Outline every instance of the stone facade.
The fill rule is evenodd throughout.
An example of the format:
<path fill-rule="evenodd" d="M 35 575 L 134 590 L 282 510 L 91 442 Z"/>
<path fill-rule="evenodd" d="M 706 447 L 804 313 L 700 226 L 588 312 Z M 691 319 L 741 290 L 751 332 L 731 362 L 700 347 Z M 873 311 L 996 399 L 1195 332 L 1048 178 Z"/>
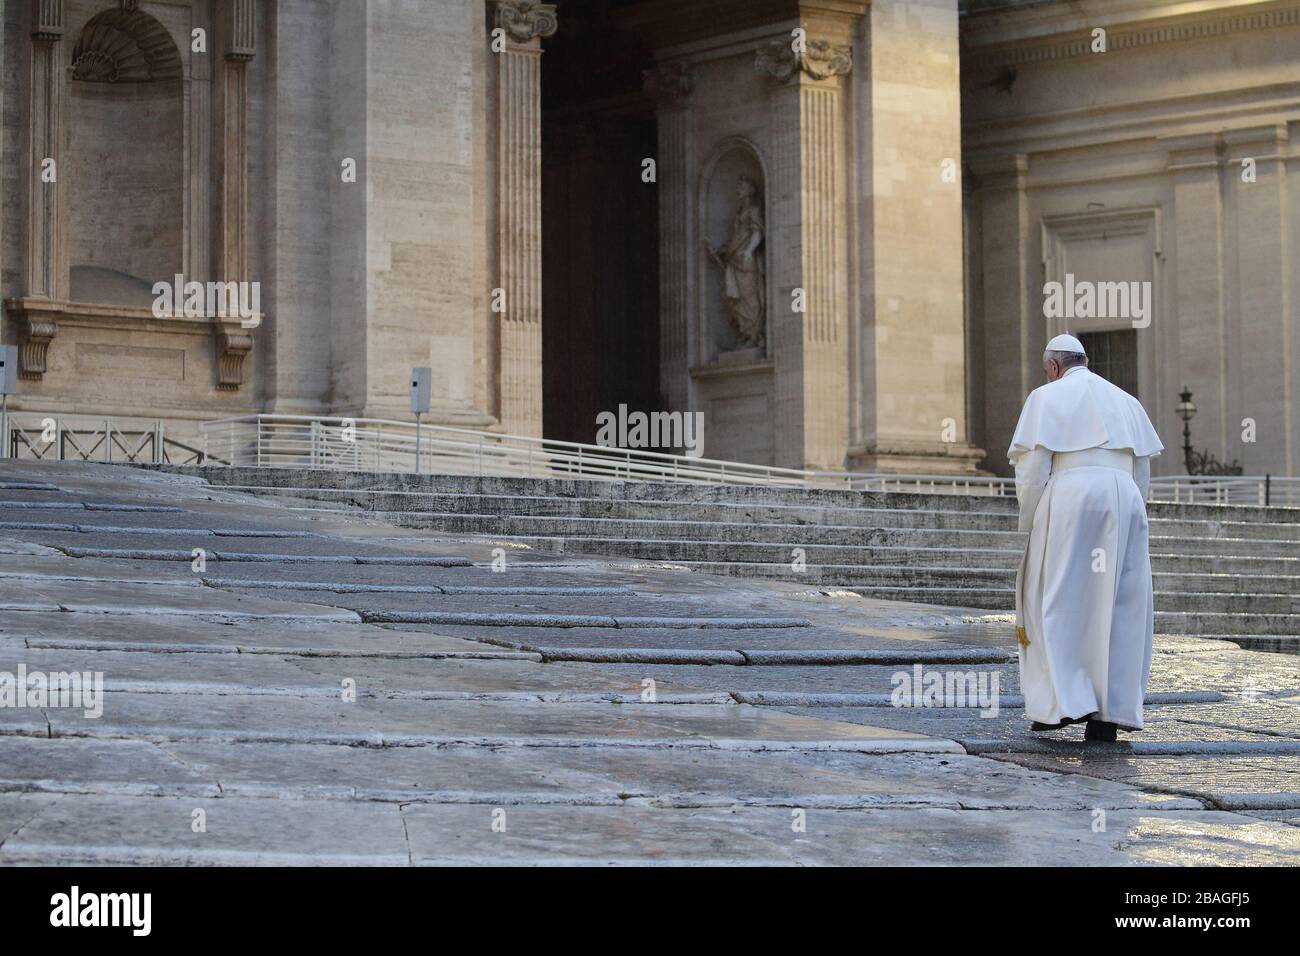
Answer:
<path fill-rule="evenodd" d="M 1298 463 L 1296 274 L 1300 191 L 1287 189 L 1300 37 L 1300 0 L 1016 2 L 1012 0 L 481 0 L 12 0 L 0 20 L 1 339 L 21 346 L 23 381 L 11 407 L 48 413 L 167 417 L 172 435 L 197 436 L 199 421 L 254 412 L 406 419 L 408 369 L 433 366 L 432 421 L 519 434 L 594 440 L 593 410 L 619 404 L 705 414 L 705 455 L 793 467 L 924 472 L 1004 471 L 1006 442 L 1048 336 L 1063 329 L 1101 336 L 1112 366 L 1128 376 L 1172 447 L 1182 428 L 1172 409 L 1184 382 L 1196 393 L 1195 443 L 1256 473 L 1294 474 Z M 1043 284 L 1067 279 L 1151 283 L 1151 324 L 1045 318 Z M 258 315 L 155 315 L 152 286 L 180 275 L 185 281 L 258 283 Z M 1106 30 L 1107 52 L 1092 52 L 1094 29 Z M 1241 420 L 1253 420 L 1255 442 L 1241 442 Z"/>
<path fill-rule="evenodd" d="M 1295 142 L 1300 126 L 1300 4 L 1293 2 L 971 2 L 962 27 L 964 156 L 968 169 L 967 225 L 973 436 L 990 451 L 990 466 L 1001 469 L 1021 396 L 1041 381 L 1040 356 L 1047 338 L 1059 331 L 1125 333 L 1135 341 L 1135 388 L 1168 446 L 1156 473 L 1182 473 L 1181 422 L 1174 411 L 1184 384 L 1194 392 L 1193 444 L 1225 461 L 1238 460 L 1247 474 L 1296 475 L 1300 450 L 1300 317 L 1295 276 L 1300 273 L 1300 192 L 1286 184 L 1300 164 Z M 1149 319 L 1093 317 L 1064 322 L 1044 317 L 1042 286 L 1070 274 L 1081 280 L 1151 282 L 1154 302 Z"/>

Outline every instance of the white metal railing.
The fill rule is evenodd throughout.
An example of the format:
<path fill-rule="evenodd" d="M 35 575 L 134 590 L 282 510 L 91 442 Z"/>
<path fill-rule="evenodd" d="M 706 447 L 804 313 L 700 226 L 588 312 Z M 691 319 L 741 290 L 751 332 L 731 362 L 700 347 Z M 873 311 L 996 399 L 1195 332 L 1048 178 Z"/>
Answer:
<path fill-rule="evenodd" d="M 162 420 L 133 418 L 101 418 L 79 415 L 70 416 L 29 412 L 6 414 L 0 422 L 0 458 L 42 461 L 87 461 L 143 464 L 175 463 L 180 464 L 203 463 L 205 456 L 201 450 L 168 438 Z"/>
<path fill-rule="evenodd" d="M 474 475 L 742 484 L 790 487 L 825 487 L 872 491 L 1014 495 L 1014 482 L 1004 478 L 975 475 L 907 475 L 790 469 L 635 449 L 618 448 L 427 424 L 418 428 L 413 422 L 282 415 L 254 415 L 204 423 L 204 453 L 213 461 L 241 465 Z"/>
<path fill-rule="evenodd" d="M 1150 498 L 1157 501 L 1203 504 L 1221 504 L 1267 506 L 1300 507 L 1300 478 L 1267 476 L 1172 476 L 1152 478 Z"/>

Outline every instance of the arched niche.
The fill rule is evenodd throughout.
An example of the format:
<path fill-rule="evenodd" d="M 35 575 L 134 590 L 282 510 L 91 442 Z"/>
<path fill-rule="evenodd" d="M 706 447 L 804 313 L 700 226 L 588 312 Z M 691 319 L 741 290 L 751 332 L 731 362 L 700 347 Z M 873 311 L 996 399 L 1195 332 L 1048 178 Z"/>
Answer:
<path fill-rule="evenodd" d="M 186 119 L 183 64 L 176 44 L 164 24 L 132 3 L 94 13 L 81 29 L 68 55 L 67 203 L 70 298 L 75 302 L 147 307 L 153 300 L 152 285 L 184 271 L 185 186 L 184 163 Z"/>
<path fill-rule="evenodd" d="M 742 137 L 728 137 L 717 146 L 702 168 L 698 204 L 698 231 L 701 241 L 699 260 L 698 346 L 703 365 L 717 364 L 721 355 L 746 356 L 751 360 L 764 360 L 770 353 L 770 282 L 771 268 L 767 237 L 769 214 L 766 167 L 755 145 Z M 757 320 L 757 340 L 744 341 L 738 327 L 745 323 L 730 318 L 727 291 L 744 293 L 747 282 L 754 282 L 761 293 L 761 317 Z M 718 253 L 741 238 L 741 232 L 761 230 L 761 238 L 754 254 L 756 276 L 733 271 L 733 287 L 728 291 L 726 254 Z M 742 200 L 737 190 L 741 182 L 753 183 L 753 213 L 750 217 L 737 216 Z"/>

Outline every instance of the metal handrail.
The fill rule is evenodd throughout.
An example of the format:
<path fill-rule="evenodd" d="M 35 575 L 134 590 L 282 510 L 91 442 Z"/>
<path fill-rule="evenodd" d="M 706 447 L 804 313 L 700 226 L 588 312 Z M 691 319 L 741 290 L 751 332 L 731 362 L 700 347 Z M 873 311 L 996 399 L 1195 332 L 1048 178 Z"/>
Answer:
<path fill-rule="evenodd" d="M 977 475 L 909 475 L 793 469 L 639 449 L 618 448 L 455 427 L 423 424 L 419 444 L 421 459 L 435 471 L 481 475 L 587 478 L 614 480 L 664 480 L 694 483 L 720 483 L 800 487 L 835 487 L 862 490 L 935 492 L 998 495 L 1014 494 L 1014 483 L 1008 479 Z M 236 464 L 310 466 L 353 470 L 414 471 L 416 434 L 413 423 L 394 420 L 292 415 L 251 415 L 221 419 L 203 424 L 206 450 Z"/>

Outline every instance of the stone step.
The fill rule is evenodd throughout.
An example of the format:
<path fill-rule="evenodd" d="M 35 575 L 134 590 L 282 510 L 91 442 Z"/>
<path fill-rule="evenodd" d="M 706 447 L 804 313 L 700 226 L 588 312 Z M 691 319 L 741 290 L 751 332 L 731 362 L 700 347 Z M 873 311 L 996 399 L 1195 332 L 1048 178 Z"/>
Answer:
<path fill-rule="evenodd" d="M 445 475 L 381 474 L 311 469 L 168 465 L 158 469 L 201 476 L 215 484 L 243 490 L 257 488 L 298 493 L 303 489 L 349 489 L 370 491 L 584 498 L 620 501 L 669 501 L 677 503 L 710 503 L 831 506 L 853 508 L 865 507 L 1015 514 L 1017 507 L 1013 497 L 978 494 L 855 491 L 838 488 L 786 488 L 756 485 L 720 485 L 667 482 L 488 477 Z M 1266 521 L 1300 526 L 1300 508 L 1174 503 L 1160 502 L 1151 504 L 1151 516 L 1201 520 Z"/>
<path fill-rule="evenodd" d="M 388 523 L 400 523 L 410 527 L 426 527 L 419 515 L 467 515 L 643 521 L 717 522 L 742 524 L 884 528 L 919 528 L 1016 532 L 1016 517 L 1013 511 L 964 511 L 862 507 L 808 506 L 755 503 L 630 500 L 529 495 L 431 494 L 350 489 L 287 489 L 249 486 L 237 489 L 255 494 L 284 495 L 327 502 L 343 509 L 362 508 Z M 1245 539 L 1259 538 L 1300 542 L 1300 524 L 1159 516 L 1163 505 L 1152 504 L 1151 533 L 1164 536 Z"/>
<path fill-rule="evenodd" d="M 449 533 L 499 535 L 511 537 L 619 538 L 630 539 L 761 543 L 787 549 L 812 545 L 880 545 L 954 549 L 981 548 L 992 551 L 1023 551 L 1025 536 L 1015 531 L 914 528 L 879 528 L 815 525 L 797 526 L 731 522 L 634 521 L 619 519 L 519 515 L 511 516 L 446 514 L 388 515 L 384 521 L 406 527 L 437 530 Z M 1151 533 L 1152 553 L 1195 554 L 1247 553 L 1258 555 L 1300 558 L 1300 542 L 1257 538 L 1252 540 L 1169 536 Z"/>
<path fill-rule="evenodd" d="M 1264 613 L 1258 614 L 1187 611 L 1156 611 L 1156 629 L 1158 633 L 1195 635 L 1206 634 L 1261 635 L 1286 635 L 1300 633 L 1300 613 Z"/>
<path fill-rule="evenodd" d="M 1156 612 L 1239 614 L 1251 621 L 1258 616 L 1300 613 L 1300 598 L 1291 594 L 1231 594 L 1166 592 L 1156 591 L 1154 595 Z M 1014 589 L 1010 587 L 951 587 L 883 585 L 851 585 L 845 589 L 870 598 L 916 603 L 1004 610 L 1014 608 Z"/>
<path fill-rule="evenodd" d="M 941 547 L 926 548 L 879 545 L 860 547 L 811 544 L 791 545 L 770 542 L 720 541 L 649 540 L 587 537 L 575 538 L 519 535 L 500 535 L 489 539 L 516 541 L 544 553 L 618 557 L 695 566 L 702 563 L 713 564 L 757 563 L 790 566 L 796 547 L 802 549 L 807 565 L 846 565 L 850 566 L 899 565 L 1014 569 L 1020 561 L 1020 551 Z M 1300 571 L 1300 557 L 1198 554 L 1155 554 L 1152 561 L 1155 570 L 1253 574 L 1295 574 Z"/>
<path fill-rule="evenodd" d="M 1016 570 L 1012 568 L 993 569 L 904 565 L 842 566 L 809 566 L 802 572 L 795 572 L 788 564 L 774 565 L 740 564 L 712 569 L 716 573 L 726 573 L 747 577 L 768 577 L 795 582 L 853 589 L 860 587 L 886 587 L 989 588 L 1010 591 L 1014 585 Z M 1250 596 L 1259 593 L 1285 597 L 1300 593 L 1300 577 L 1286 575 L 1224 574 L 1156 572 L 1153 576 L 1156 591 L 1182 595 L 1203 593 Z M 754 573 L 759 569 L 766 569 L 769 573 Z"/>
<path fill-rule="evenodd" d="M 1016 516 L 1009 511 L 981 512 L 865 507 L 836 507 L 753 503 L 649 501 L 569 497 L 402 493 L 378 491 L 327 489 L 290 490 L 277 488 L 250 487 L 233 489 L 268 496 L 288 496 L 335 505 L 341 508 L 361 508 L 388 522 L 397 517 L 427 514 L 527 515 L 578 518 L 619 518 L 627 520 L 668 520 L 746 522 L 795 525 L 836 524 L 870 527 L 946 527 L 969 529 L 1015 530 Z"/>

